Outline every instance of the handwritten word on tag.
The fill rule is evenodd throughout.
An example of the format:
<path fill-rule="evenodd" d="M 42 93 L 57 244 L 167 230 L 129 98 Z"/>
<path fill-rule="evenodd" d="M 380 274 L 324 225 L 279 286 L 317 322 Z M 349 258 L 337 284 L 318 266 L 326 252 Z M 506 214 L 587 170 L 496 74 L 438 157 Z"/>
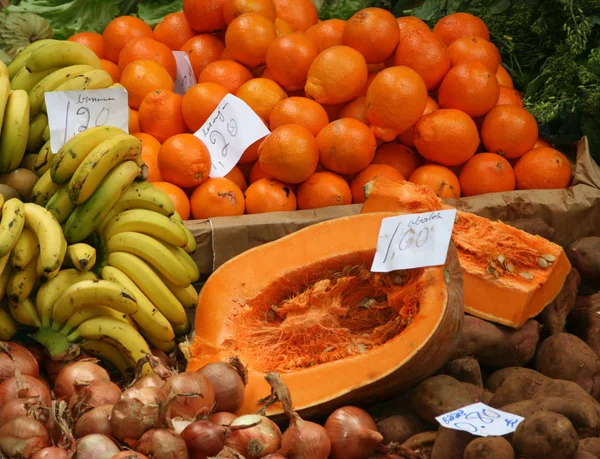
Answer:
<path fill-rule="evenodd" d="M 407 214 L 383 219 L 381 224 L 375 257 L 371 268 L 372 272 L 389 272 L 395 270 L 441 265 L 445 263 L 448 248 L 456 214 L 456 209 L 450 209 L 418 214 Z"/>
<path fill-rule="evenodd" d="M 188 89 L 195 85 L 197 81 L 188 55 L 185 51 L 173 51 L 177 66 L 177 73 L 174 88 L 174 92 L 182 95 L 186 93 Z"/>
<path fill-rule="evenodd" d="M 123 88 L 110 88 L 106 89 L 74 91 L 57 91 L 44 93 L 48 114 L 50 132 L 51 150 L 55 153 L 71 138 L 89 128 L 100 126 L 109 126 L 116 127 L 128 132 L 129 120 L 128 92 Z"/>
<path fill-rule="evenodd" d="M 502 436 L 515 431 L 519 423 L 523 421 L 523 417 L 492 408 L 482 403 L 476 403 L 448 413 L 435 418 L 439 424 L 447 428 L 464 431 L 477 436 Z"/>
<path fill-rule="evenodd" d="M 218 106 L 205 123 L 194 135 L 204 142 L 210 152 L 212 163 L 210 177 L 223 177 L 232 170 L 247 147 L 270 133 L 263 122 L 245 102 L 231 94 L 227 94 L 221 101 Z"/>

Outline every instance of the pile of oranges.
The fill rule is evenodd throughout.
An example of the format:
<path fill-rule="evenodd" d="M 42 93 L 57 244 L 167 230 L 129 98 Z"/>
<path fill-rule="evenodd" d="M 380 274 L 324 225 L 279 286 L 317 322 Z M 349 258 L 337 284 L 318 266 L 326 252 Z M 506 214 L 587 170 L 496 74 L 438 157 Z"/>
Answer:
<path fill-rule="evenodd" d="M 142 140 L 144 158 L 149 167 L 149 179 L 171 196 L 182 216 L 193 219 L 314 208 L 365 202 L 363 186 L 377 176 L 410 181 L 431 187 L 439 196 L 453 198 L 514 190 L 566 188 L 571 180 L 571 167 L 567 158 L 539 136 L 536 120 L 526 111 L 484 22 L 471 14 L 457 13 L 444 17 L 432 28 L 414 16 L 396 17 L 382 8 L 366 8 L 357 12 L 347 21 L 336 19 L 320 21 L 312 0 L 184 0 L 184 12 L 170 14 L 153 29 L 135 17 L 118 17 L 110 23 L 102 34 L 81 33 L 69 38 L 92 48 L 103 61 L 103 67 L 129 91 L 130 131 Z M 236 167 L 224 178 L 209 178 L 210 156 L 206 147 L 193 133 L 199 129 L 224 97 L 230 92 L 246 102 L 272 132 L 247 148 Z M 173 91 L 177 69 L 172 50 L 187 52 L 198 83 L 181 96 Z"/>

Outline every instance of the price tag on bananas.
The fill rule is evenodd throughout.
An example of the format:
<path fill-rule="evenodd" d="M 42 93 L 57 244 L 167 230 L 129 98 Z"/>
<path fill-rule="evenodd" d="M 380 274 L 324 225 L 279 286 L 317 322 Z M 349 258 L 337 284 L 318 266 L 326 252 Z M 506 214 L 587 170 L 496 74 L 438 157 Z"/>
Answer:
<path fill-rule="evenodd" d="M 100 126 L 109 126 L 116 127 L 128 132 L 129 120 L 128 92 L 123 88 L 108 88 L 104 89 L 73 91 L 57 91 L 44 93 L 49 123 L 51 148 L 52 152 L 56 153 L 69 139 L 89 128 Z"/>
<path fill-rule="evenodd" d="M 210 153 L 212 164 L 210 177 L 223 177 L 232 170 L 245 150 L 252 144 L 270 133 L 262 119 L 242 100 L 231 94 L 227 94 L 221 101 L 205 123 L 194 135 L 204 142 Z"/>
<path fill-rule="evenodd" d="M 502 436 L 514 432 L 519 424 L 525 418 L 490 407 L 482 403 L 476 403 L 436 417 L 436 419 L 440 425 L 446 428 L 468 432 L 473 435 L 485 437 L 488 436 Z"/>
<path fill-rule="evenodd" d="M 396 270 L 442 265 L 445 263 L 456 214 L 456 209 L 450 209 L 417 214 L 409 214 L 386 218 L 382 219 L 374 260 L 371 268 L 371 272 L 388 272 Z"/>
<path fill-rule="evenodd" d="M 177 73 L 174 86 L 174 92 L 182 95 L 186 93 L 188 89 L 196 84 L 196 79 L 188 54 L 184 51 L 173 51 L 177 66 Z"/>

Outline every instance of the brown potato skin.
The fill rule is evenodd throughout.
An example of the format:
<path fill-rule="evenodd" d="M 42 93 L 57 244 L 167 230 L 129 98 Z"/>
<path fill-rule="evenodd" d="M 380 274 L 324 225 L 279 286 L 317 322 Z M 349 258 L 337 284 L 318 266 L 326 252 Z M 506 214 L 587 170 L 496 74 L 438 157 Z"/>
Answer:
<path fill-rule="evenodd" d="M 600 357 L 600 293 L 596 293 L 588 296 L 578 296 L 568 319 L 568 324 L 570 331 L 581 339 Z"/>
<path fill-rule="evenodd" d="M 565 252 L 572 264 L 580 274 L 583 279 L 590 282 L 594 285 L 600 285 L 600 236 L 591 236 L 582 238 L 574 242 L 567 248 Z"/>
<path fill-rule="evenodd" d="M 557 296 L 539 315 L 539 319 L 547 331 L 552 335 L 564 332 L 568 316 L 576 303 L 578 290 L 581 283 L 581 279 L 577 270 L 572 268 L 565 281 L 561 290 Z"/>
<path fill-rule="evenodd" d="M 446 375 L 437 375 L 426 379 L 417 386 L 413 392 L 411 398 L 413 407 L 415 411 L 421 418 L 434 425 L 438 422 L 434 419 L 441 415 L 472 404 L 475 400 L 462 383 L 451 377 Z"/>
<path fill-rule="evenodd" d="M 463 459 L 514 459 L 515 457 L 512 445 L 503 437 L 481 437 L 470 442 L 467 446 L 464 452 Z"/>
<path fill-rule="evenodd" d="M 577 452 L 579 441 L 576 430 L 571 423 L 566 417 L 556 413 L 550 412 L 538 412 L 530 416 L 519 424 L 513 436 L 512 444 L 519 455 L 531 459 L 561 459 L 570 458 Z"/>

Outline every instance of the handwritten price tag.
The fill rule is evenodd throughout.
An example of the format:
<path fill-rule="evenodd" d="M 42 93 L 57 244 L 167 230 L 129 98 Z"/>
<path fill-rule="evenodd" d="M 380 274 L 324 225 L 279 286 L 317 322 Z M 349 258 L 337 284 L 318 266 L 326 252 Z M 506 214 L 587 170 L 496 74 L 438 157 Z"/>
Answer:
<path fill-rule="evenodd" d="M 376 252 L 371 269 L 374 272 L 389 272 L 395 270 L 441 265 L 445 263 L 448 248 L 456 214 L 456 209 L 451 209 L 418 214 L 409 214 L 386 218 L 382 220 Z"/>
<path fill-rule="evenodd" d="M 48 114 L 51 145 L 51 151 L 56 152 L 71 138 L 89 128 L 100 126 L 113 126 L 128 132 L 129 120 L 128 92 L 123 88 L 74 91 L 57 91 L 44 93 Z"/>
<path fill-rule="evenodd" d="M 270 133 L 263 122 L 245 102 L 231 94 L 227 94 L 205 123 L 194 135 L 204 142 L 210 152 L 212 163 L 210 177 L 223 177 L 232 170 L 247 147 Z"/>
<path fill-rule="evenodd" d="M 489 436 L 502 436 L 511 433 L 515 431 L 519 423 L 523 421 L 523 417 L 492 408 L 482 403 L 476 403 L 437 417 L 436 418 L 439 424 L 447 428 L 464 431 L 475 435 L 484 437 Z"/>
<path fill-rule="evenodd" d="M 177 66 L 177 73 L 174 88 L 174 92 L 182 95 L 186 93 L 188 89 L 195 85 L 197 81 L 188 55 L 185 51 L 173 51 Z"/>

